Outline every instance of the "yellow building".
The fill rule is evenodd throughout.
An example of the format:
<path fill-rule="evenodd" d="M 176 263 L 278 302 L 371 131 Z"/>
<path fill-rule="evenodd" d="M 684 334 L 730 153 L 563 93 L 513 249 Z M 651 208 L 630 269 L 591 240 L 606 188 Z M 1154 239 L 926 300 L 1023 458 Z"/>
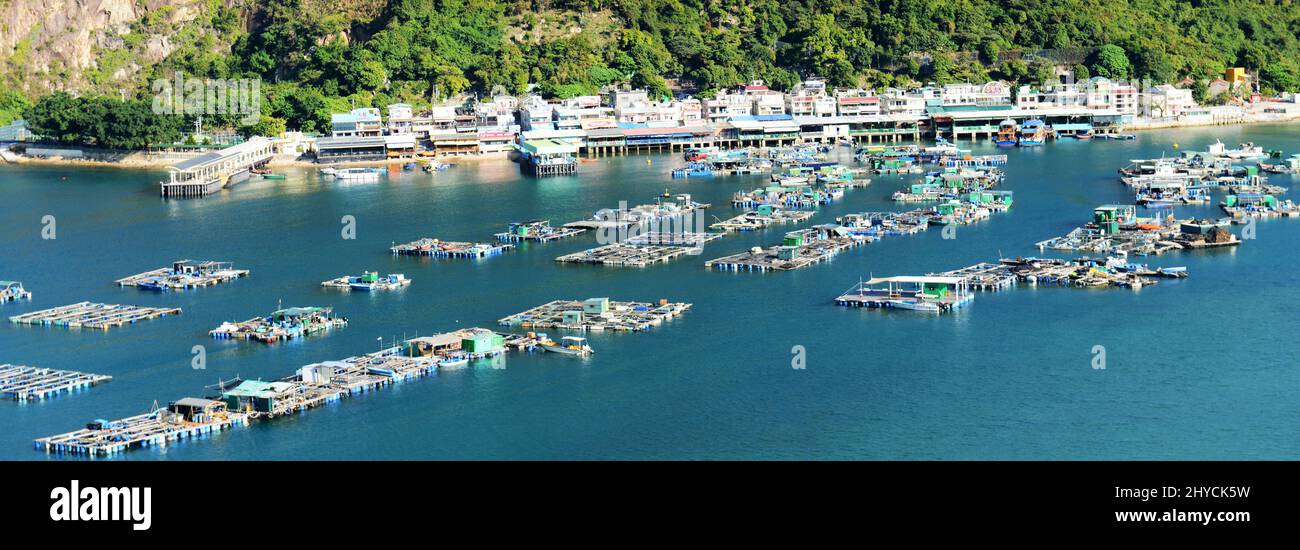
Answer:
<path fill-rule="evenodd" d="M 1245 68 L 1235 67 L 1226 69 L 1224 79 L 1231 85 L 1235 87 L 1238 84 L 1247 82 L 1248 78 Z"/>

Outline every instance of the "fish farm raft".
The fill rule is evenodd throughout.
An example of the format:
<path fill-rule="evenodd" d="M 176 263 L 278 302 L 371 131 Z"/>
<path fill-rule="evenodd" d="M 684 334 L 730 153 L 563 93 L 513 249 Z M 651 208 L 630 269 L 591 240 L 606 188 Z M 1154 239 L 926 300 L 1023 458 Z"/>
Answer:
<path fill-rule="evenodd" d="M 266 343 L 271 343 L 293 339 L 345 326 L 348 319 L 334 316 L 331 307 L 293 307 L 278 310 L 266 317 L 259 317 L 238 323 L 226 322 L 209 332 L 214 339 L 231 339 L 254 340 Z"/>
<path fill-rule="evenodd" d="M 107 329 L 163 316 L 180 314 L 182 310 L 178 308 L 158 308 L 85 302 L 73 304 L 9 317 L 12 323 L 19 324 L 76 328 Z"/>
<path fill-rule="evenodd" d="M 163 290 L 184 289 L 211 286 L 247 276 L 250 270 L 234 269 L 229 262 L 178 260 L 169 268 L 161 268 L 123 278 L 116 281 L 119 286 L 132 286 L 147 290 Z"/>
<path fill-rule="evenodd" d="M 443 241 L 432 238 L 423 238 L 412 242 L 391 247 L 391 252 L 395 255 L 426 256 L 440 258 L 482 258 L 500 255 L 515 248 L 513 244 L 496 244 Z"/>
<path fill-rule="evenodd" d="M 0 395 L 21 401 L 46 399 L 60 394 L 80 391 L 97 384 L 111 380 L 111 376 L 87 373 L 31 367 L 22 365 L 0 364 Z"/>
<path fill-rule="evenodd" d="M 670 303 L 665 299 L 656 304 L 651 303 L 611 301 L 607 298 L 593 298 L 585 300 L 558 300 L 500 319 L 498 324 L 528 329 L 548 329 L 553 328 L 586 331 L 642 331 L 658 325 L 683 313 L 692 306 L 688 303 Z"/>
<path fill-rule="evenodd" d="M 31 292 L 25 290 L 21 282 L 14 281 L 0 281 L 0 303 L 23 300 L 30 300 L 32 295 Z"/>

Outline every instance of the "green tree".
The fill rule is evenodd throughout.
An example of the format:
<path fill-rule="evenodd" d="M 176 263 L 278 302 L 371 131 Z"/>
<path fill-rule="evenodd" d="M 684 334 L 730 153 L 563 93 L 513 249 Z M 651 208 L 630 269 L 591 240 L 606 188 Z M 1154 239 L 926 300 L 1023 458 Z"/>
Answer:
<path fill-rule="evenodd" d="M 1123 48 L 1115 45 L 1109 44 L 1102 47 L 1097 53 L 1092 68 L 1094 73 L 1100 76 L 1112 79 L 1127 79 L 1130 72 L 1130 63 Z"/>

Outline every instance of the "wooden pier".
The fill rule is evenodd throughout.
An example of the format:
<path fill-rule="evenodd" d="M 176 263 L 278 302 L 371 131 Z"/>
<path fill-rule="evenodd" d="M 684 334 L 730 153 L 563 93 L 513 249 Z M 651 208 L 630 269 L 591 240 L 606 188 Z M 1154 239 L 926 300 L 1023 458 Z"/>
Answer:
<path fill-rule="evenodd" d="M 553 328 L 584 331 L 640 331 L 649 329 L 677 316 L 689 309 L 693 305 L 688 303 L 672 303 L 662 299 L 658 304 L 639 302 L 623 302 L 611 301 L 607 298 L 594 298 L 583 301 L 573 300 L 558 300 L 500 319 L 498 324 L 528 329 L 549 329 Z"/>
<path fill-rule="evenodd" d="M 513 244 L 497 244 L 443 241 L 433 238 L 423 238 L 406 244 L 394 245 L 389 249 L 395 255 L 425 256 L 441 258 L 482 258 L 500 255 L 515 248 Z"/>
<path fill-rule="evenodd" d="M 12 323 L 19 324 L 76 328 L 107 329 L 163 316 L 181 314 L 181 308 L 158 308 L 85 302 L 17 315 L 9 318 Z"/>
<path fill-rule="evenodd" d="M 0 364 L 0 394 L 21 401 L 46 399 L 61 394 L 81 391 L 94 385 L 111 380 L 112 376 L 32 367 L 22 365 Z"/>

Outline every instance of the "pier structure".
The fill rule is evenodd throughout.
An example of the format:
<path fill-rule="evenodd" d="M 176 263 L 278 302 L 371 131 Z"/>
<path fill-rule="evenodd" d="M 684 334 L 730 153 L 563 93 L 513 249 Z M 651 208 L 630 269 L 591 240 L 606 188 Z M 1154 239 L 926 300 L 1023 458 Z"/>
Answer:
<path fill-rule="evenodd" d="M 608 298 L 593 298 L 585 300 L 556 300 L 498 320 L 499 325 L 520 327 L 526 329 L 549 329 L 553 328 L 583 331 L 643 331 L 658 325 L 683 313 L 693 305 L 688 303 L 674 303 L 662 298 L 658 303 L 613 301 Z"/>
<path fill-rule="evenodd" d="M 169 169 L 169 179 L 160 183 L 160 195 L 166 198 L 177 198 L 200 197 L 214 193 L 229 185 L 247 180 L 255 168 L 267 163 L 274 156 L 274 147 L 271 138 L 255 136 L 246 141 L 221 150 L 208 153 L 178 163 Z"/>
<path fill-rule="evenodd" d="M 21 401 L 46 399 L 60 394 L 80 391 L 100 383 L 112 380 L 111 376 L 80 372 L 31 367 L 22 365 L 0 364 L 0 395 Z"/>
<path fill-rule="evenodd" d="M 482 258 L 500 255 L 515 248 L 513 244 L 498 244 L 444 241 L 434 238 L 422 238 L 409 243 L 391 246 L 390 250 L 394 255 L 427 256 L 441 258 Z"/>
<path fill-rule="evenodd" d="M 86 302 L 79 303 L 11 316 L 10 321 L 15 324 L 19 324 L 75 328 L 108 329 L 163 316 L 181 314 L 181 308 L 159 308 Z"/>
<path fill-rule="evenodd" d="M 571 175 L 576 173 L 578 163 L 577 156 L 580 148 L 579 144 L 573 141 L 561 139 L 527 139 L 516 146 L 520 153 L 520 166 L 527 175 L 538 176 Z"/>
<path fill-rule="evenodd" d="M 230 262 L 212 261 L 177 260 L 168 268 L 161 268 L 125 277 L 116 281 L 118 285 L 124 287 L 131 286 L 151 290 L 186 289 L 211 286 L 248 276 L 251 271 L 244 269 L 235 269 Z"/>

